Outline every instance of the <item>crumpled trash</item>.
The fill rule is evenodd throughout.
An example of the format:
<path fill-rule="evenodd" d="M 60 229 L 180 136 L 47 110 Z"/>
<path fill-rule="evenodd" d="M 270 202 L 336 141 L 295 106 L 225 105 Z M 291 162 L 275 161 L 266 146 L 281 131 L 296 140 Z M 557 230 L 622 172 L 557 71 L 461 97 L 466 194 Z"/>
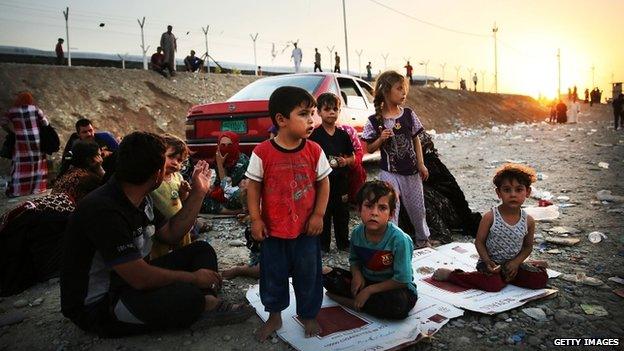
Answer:
<path fill-rule="evenodd" d="M 548 179 L 549 176 L 546 174 L 541 172 L 537 172 L 536 177 L 537 175 L 537 180 L 543 180 Z"/>
<path fill-rule="evenodd" d="M 553 194 L 548 191 L 534 187 L 533 188 L 532 186 L 531 197 L 535 199 L 550 200 L 553 198 Z"/>
<path fill-rule="evenodd" d="M 559 211 L 558 206 L 554 205 L 543 207 L 528 207 L 524 208 L 525 212 L 533 217 L 535 221 L 539 221 L 552 220 L 558 218 L 560 214 Z"/>
<path fill-rule="evenodd" d="M 588 234 L 588 239 L 591 243 L 596 244 L 607 238 L 607 237 L 604 233 L 597 231 L 593 231 Z"/>
<path fill-rule="evenodd" d="M 598 167 L 605 169 L 609 169 L 609 163 L 605 162 L 599 162 L 598 165 Z"/>
<path fill-rule="evenodd" d="M 599 190 L 596 194 L 596 198 L 600 201 L 619 202 L 624 202 L 624 196 L 612 195 L 612 193 L 610 190 L 602 189 L 603 190 Z"/>
<path fill-rule="evenodd" d="M 560 275 L 561 278 L 566 281 L 576 283 L 581 283 L 585 285 L 594 286 L 599 286 L 604 284 L 601 280 L 596 278 L 587 276 L 583 273 L 584 274 L 564 274 Z"/>
<path fill-rule="evenodd" d="M 517 344 L 521 342 L 526 336 L 526 332 L 523 330 L 517 330 L 511 337 L 511 339 Z"/>
<path fill-rule="evenodd" d="M 600 317 L 604 316 L 608 316 L 609 314 L 605 308 L 603 306 L 599 305 L 585 304 L 581 304 L 580 306 L 584 312 L 588 315 L 594 315 Z"/>
<path fill-rule="evenodd" d="M 540 308 L 525 308 L 521 311 L 530 317 L 538 321 L 546 321 L 547 317 L 544 311 Z"/>

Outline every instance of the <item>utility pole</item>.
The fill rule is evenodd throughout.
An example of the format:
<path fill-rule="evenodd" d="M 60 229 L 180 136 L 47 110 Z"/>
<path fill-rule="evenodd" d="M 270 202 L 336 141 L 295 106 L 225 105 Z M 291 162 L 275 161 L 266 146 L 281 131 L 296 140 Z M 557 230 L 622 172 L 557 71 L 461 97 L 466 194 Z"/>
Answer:
<path fill-rule="evenodd" d="M 347 74 L 349 74 L 349 56 L 348 51 L 349 53 L 348 47 L 347 30 L 346 15 L 346 11 L 345 0 L 342 0 L 343 10 L 344 33 L 345 37 L 345 44 L 346 58 Z"/>
<path fill-rule="evenodd" d="M 456 71 L 456 80 L 458 84 L 458 89 L 460 89 L 460 84 L 459 73 L 461 69 L 461 65 L 459 65 L 454 67 Z"/>
<path fill-rule="evenodd" d="M 558 73 L 558 80 L 557 95 L 557 99 L 560 99 L 561 97 L 561 64 L 560 49 L 557 50 L 557 55 Z"/>
<path fill-rule="evenodd" d="M 498 28 L 495 22 L 492 31 L 493 31 L 494 45 L 494 83 L 495 93 L 498 93 L 498 69 L 497 48 L 497 36 Z"/>
<path fill-rule="evenodd" d="M 485 83 L 486 73 L 488 73 L 484 70 L 482 70 L 480 71 L 482 84 L 482 90 L 480 91 L 485 92 Z"/>
<path fill-rule="evenodd" d="M 256 46 L 256 42 L 258 35 L 258 33 L 256 33 L 254 37 L 251 33 L 250 36 L 253 42 L 254 58 L 254 70 L 256 77 L 258 74 L 257 65 Z"/>
<path fill-rule="evenodd" d="M 470 82 L 472 82 L 473 73 L 471 73 L 475 70 L 472 68 L 468 68 L 469 76 L 467 87 L 469 92 L 470 90 Z M 475 88 L 476 90 L 476 85 Z"/>
<path fill-rule="evenodd" d="M 117 54 L 117 56 L 121 59 L 122 65 L 122 69 L 125 69 L 125 62 L 128 55 L 128 53 L 127 53 L 123 55 Z"/>
<path fill-rule="evenodd" d="M 141 30 L 141 46 L 143 57 L 143 69 L 146 70 L 148 69 L 148 65 L 147 58 L 146 54 L 149 49 L 149 45 L 146 49 L 144 42 L 144 31 L 145 15 L 142 20 L 140 22 L 138 18 L 137 21 L 139 23 Z"/>
<path fill-rule="evenodd" d="M 208 25 L 204 28 L 205 27 L 201 27 L 205 37 L 205 42 L 206 58 L 206 62 L 207 76 L 211 75 L 210 74 L 210 70 L 209 59 L 210 57 L 208 51 L 208 35 L 209 25 Z"/>
<path fill-rule="evenodd" d="M 332 47 L 326 46 L 326 47 L 329 52 L 329 58 L 330 68 L 331 72 L 333 72 L 333 68 L 331 68 L 331 62 L 335 59 L 333 58 L 333 54 L 335 47 L 335 45 L 332 45 Z"/>
<path fill-rule="evenodd" d="M 66 39 L 67 43 L 68 61 L 68 67 L 71 67 L 71 52 L 69 38 L 68 21 L 69 7 L 66 7 L 66 10 L 64 11 L 63 12 L 66 23 Z"/>
<path fill-rule="evenodd" d="M 363 52 L 363 50 L 361 48 L 358 52 L 356 49 L 356 53 L 358 56 L 358 70 L 360 79 L 362 79 L 361 70 L 361 55 Z"/>
<path fill-rule="evenodd" d="M 592 87 L 595 87 L 595 67 L 593 64 L 591 68 L 592 76 Z"/>
<path fill-rule="evenodd" d="M 384 70 L 387 70 L 387 60 L 389 56 L 389 53 L 386 53 L 384 56 L 382 53 L 382 57 L 384 60 Z"/>
<path fill-rule="evenodd" d="M 425 69 L 425 88 L 428 84 L 427 68 L 429 61 L 429 60 L 426 61 L 418 63 L 421 65 L 424 65 Z"/>
<path fill-rule="evenodd" d="M 445 71 L 446 63 L 442 63 L 444 64 L 440 64 L 440 66 L 442 70 L 442 76 L 440 84 L 441 87 L 441 85 L 445 79 Z"/>

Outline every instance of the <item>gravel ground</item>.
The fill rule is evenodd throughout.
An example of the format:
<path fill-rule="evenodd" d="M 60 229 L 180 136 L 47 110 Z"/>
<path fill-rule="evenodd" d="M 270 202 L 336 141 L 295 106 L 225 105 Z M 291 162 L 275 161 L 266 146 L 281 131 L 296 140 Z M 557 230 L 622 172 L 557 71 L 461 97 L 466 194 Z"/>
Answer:
<path fill-rule="evenodd" d="M 613 131 L 610 106 L 596 106 L 590 110 L 584 105 L 580 124 L 555 126 L 542 123 L 534 124 L 500 125 L 492 128 L 437 135 L 435 141 L 442 159 L 457 179 L 473 209 L 483 213 L 498 202 L 491 181 L 495 167 L 506 160 L 525 162 L 547 176 L 535 184 L 535 188 L 551 192 L 557 202 L 557 197 L 565 196 L 559 201 L 573 205 L 562 209 L 560 217 L 554 221 L 538 223 L 532 258 L 548 260 L 554 270 L 572 274 L 582 272 L 605 283 L 599 286 L 590 286 L 553 278 L 548 284 L 560 290 L 554 298 L 531 302 L 520 308 L 492 316 L 466 312 L 463 317 L 454 320 L 432 338 L 412 347 L 417 350 L 443 349 L 456 350 L 471 347 L 475 349 L 551 349 L 555 338 L 599 337 L 622 338 L 624 317 L 621 298 L 611 291 L 622 286 L 607 279 L 614 276 L 624 276 L 622 266 L 624 254 L 623 203 L 596 200 L 596 193 L 603 189 L 612 191 L 613 195 L 624 195 L 623 175 L 624 131 Z M 20 309 L 27 317 L 19 324 L 0 328 L 0 350 L 28 349 L 41 350 L 165 350 L 169 349 L 272 350 L 288 350 L 290 346 L 277 339 L 261 344 L 254 341 L 252 333 L 260 324 L 259 318 L 253 317 L 240 325 L 208 328 L 200 321 L 189 329 L 121 339 L 105 340 L 81 331 L 61 315 L 58 279 L 36 286 L 16 296 L 0 299 L 0 314 Z M 207 237 L 218 252 L 221 269 L 247 261 L 247 248 L 231 246 L 233 240 L 242 239 L 243 227 L 231 219 L 214 220 L 214 227 Z M 243 299 L 248 286 L 256 283 L 252 279 L 238 278 L 225 283 L 223 296 L 235 301 Z M 559 246 L 543 242 L 549 230 L 564 225 L 569 236 L 581 238 L 575 246 Z M 347 265 L 347 255 L 334 250 L 323 260 L 326 265 Z M 608 312 L 607 316 L 589 315 L 582 310 L 581 304 L 600 305 Z M 537 321 L 521 311 L 529 306 L 543 311 L 543 320 Z M 593 244 L 588 241 L 587 234 L 598 230 L 607 236 L 601 243 Z M 597 166 L 600 161 L 608 163 L 608 169 Z M 369 165 L 371 177 L 375 175 L 375 165 Z M 456 241 L 471 241 L 470 237 L 457 237 Z M 356 214 L 352 213 L 351 224 L 357 224 Z M 535 205 L 537 200 L 529 199 L 526 204 Z M 3 207 L 14 205 L 3 199 Z"/>

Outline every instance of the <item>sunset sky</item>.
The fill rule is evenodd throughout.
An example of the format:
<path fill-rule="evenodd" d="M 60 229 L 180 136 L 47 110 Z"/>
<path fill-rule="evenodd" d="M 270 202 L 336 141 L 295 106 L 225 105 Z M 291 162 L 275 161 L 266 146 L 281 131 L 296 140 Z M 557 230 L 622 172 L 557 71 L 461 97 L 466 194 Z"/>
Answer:
<path fill-rule="evenodd" d="M 361 70 L 371 60 L 374 72 L 385 69 L 382 55 L 388 54 L 387 69 L 403 69 L 406 58 L 410 58 L 416 74 L 425 74 L 425 67 L 418 62 L 428 61 L 427 75 L 442 76 L 442 65 L 446 63 L 444 78 L 451 81 L 449 87 L 456 87 L 456 67 L 461 66 L 459 76 L 470 81 L 468 70 L 479 73 L 478 89 L 493 90 L 494 52 L 492 25 L 498 24 L 499 92 L 554 96 L 557 88 L 557 48 L 561 48 L 561 79 L 562 93 L 575 83 L 581 92 L 592 85 L 592 65 L 596 84 L 610 97 L 610 81 L 624 81 L 624 48 L 621 29 L 624 17 L 624 0 L 568 0 L 564 1 L 538 0 L 346 0 L 350 69 L 355 72 L 359 67 L 357 52 L 361 50 Z M 344 71 L 346 62 L 341 0 L 295 0 L 223 1 L 187 0 L 178 2 L 161 0 L 144 1 L 130 0 L 90 1 L 29 0 L 17 1 L 0 0 L 0 45 L 21 46 L 47 50 L 53 50 L 57 37 L 65 37 L 65 23 L 62 12 L 66 5 L 70 7 L 70 44 L 76 51 L 140 54 L 140 29 L 136 19 L 146 16 L 145 38 L 151 54 L 167 24 L 171 24 L 178 39 L 178 57 L 183 58 L 191 48 L 204 53 L 204 36 L 200 27 L 209 25 L 209 52 L 216 60 L 253 63 L 253 47 L 249 34 L 259 33 L 257 45 L 259 66 L 289 65 L 291 47 L 283 50 L 289 41 L 298 40 L 304 56 L 303 66 L 312 67 L 314 48 L 318 47 L 323 57 L 323 67 L 329 68 L 329 47 L 334 45 L 342 58 Z M 277 54 L 274 60 L 270 52 L 274 43 Z M 480 80 L 485 71 L 485 84 Z"/>

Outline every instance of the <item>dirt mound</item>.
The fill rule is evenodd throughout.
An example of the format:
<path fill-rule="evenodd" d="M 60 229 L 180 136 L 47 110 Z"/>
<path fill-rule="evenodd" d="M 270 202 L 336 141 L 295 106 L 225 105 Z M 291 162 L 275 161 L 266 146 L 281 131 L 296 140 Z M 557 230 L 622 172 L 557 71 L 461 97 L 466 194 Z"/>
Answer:
<path fill-rule="evenodd" d="M 473 128 L 498 124 L 507 124 L 525 121 L 531 122 L 545 119 L 548 114 L 548 110 L 531 97 L 519 95 L 498 94 L 431 88 L 412 88 L 408 96 L 407 105 L 412 106 L 417 113 L 427 129 L 435 129 L 439 132 L 448 132 L 463 128 Z"/>
<path fill-rule="evenodd" d="M 172 79 L 166 79 L 151 71 L 128 69 L 88 67 L 72 67 L 25 64 L 0 63 L 0 82 L 4 89 L 0 90 L 0 110 L 5 111 L 11 104 L 17 91 L 28 90 L 32 92 L 38 104 L 58 129 L 63 141 L 72 133 L 75 122 L 81 115 L 91 119 L 99 129 L 108 130 L 120 136 L 135 130 L 145 130 L 155 132 L 169 132 L 183 137 L 184 132 L 184 118 L 188 109 L 194 104 L 224 100 L 257 78 L 250 76 L 219 74 L 211 74 L 207 79 L 205 75 L 182 72 Z M 533 99 L 525 96 L 481 93 L 433 88 L 415 88 L 410 91 L 408 102 L 418 113 L 427 129 L 433 128 L 439 131 L 452 131 L 460 128 L 543 119 L 547 112 Z"/>
<path fill-rule="evenodd" d="M 115 68 L 77 67 L 73 68 L 44 65 L 18 64 L 0 63 L 0 84 L 4 88 L 0 90 L 0 111 L 6 111 L 13 101 L 16 93 L 23 90 L 28 90 L 32 92 L 37 103 L 58 130 L 63 143 L 73 131 L 75 122 L 81 115 L 92 120 L 98 129 L 111 131 L 119 137 L 135 130 L 145 130 L 153 132 L 169 132 L 180 136 L 184 135 L 184 118 L 188 109 L 195 104 L 224 100 L 257 78 L 251 76 L 231 75 L 210 75 L 208 79 L 203 75 L 182 72 L 172 79 L 166 79 L 154 72 L 141 70 L 123 70 Z"/>

